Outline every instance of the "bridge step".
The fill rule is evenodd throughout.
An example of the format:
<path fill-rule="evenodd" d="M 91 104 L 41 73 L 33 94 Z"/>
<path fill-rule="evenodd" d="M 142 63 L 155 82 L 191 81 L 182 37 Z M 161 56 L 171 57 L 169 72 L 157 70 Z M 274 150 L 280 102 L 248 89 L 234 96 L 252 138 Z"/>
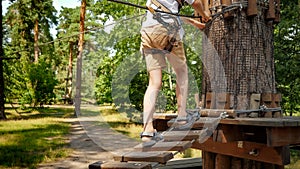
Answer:
<path fill-rule="evenodd" d="M 157 142 L 154 146 L 150 147 L 143 147 L 142 144 L 140 144 L 134 147 L 135 150 L 150 151 L 177 151 L 181 152 L 191 147 L 192 145 L 193 144 L 189 141 L 175 141 L 171 142 Z"/>
<path fill-rule="evenodd" d="M 187 131 L 167 131 L 162 134 L 163 136 L 165 141 L 189 141 L 196 140 L 203 135 L 206 135 L 206 130 L 191 130 Z"/>
<path fill-rule="evenodd" d="M 163 164 L 164 164 L 175 156 L 173 154 L 172 152 L 162 151 L 149 151 L 145 152 L 139 151 L 137 152 L 130 152 L 119 155 L 114 156 L 114 160 L 117 161 L 123 162 L 134 161 L 151 162 L 157 162 Z"/>
<path fill-rule="evenodd" d="M 216 127 L 220 121 L 220 118 L 214 117 L 201 117 L 199 120 L 195 121 L 195 122 L 192 127 L 194 129 L 202 129 L 203 127 L 208 128 L 206 127 L 212 128 Z M 170 127 L 174 126 L 172 125 L 177 125 L 175 121 L 175 119 L 172 119 L 168 121 L 167 124 Z"/>
<path fill-rule="evenodd" d="M 89 165 L 89 169 L 152 169 L 152 165 L 150 163 L 142 162 L 119 162 L 115 161 L 109 162 L 102 162 L 100 161 Z"/>

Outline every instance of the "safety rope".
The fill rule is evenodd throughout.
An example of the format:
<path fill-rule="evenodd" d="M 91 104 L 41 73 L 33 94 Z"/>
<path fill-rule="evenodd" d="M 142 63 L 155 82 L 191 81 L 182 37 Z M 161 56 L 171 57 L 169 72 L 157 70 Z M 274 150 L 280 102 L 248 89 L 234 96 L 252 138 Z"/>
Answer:
<path fill-rule="evenodd" d="M 242 9 L 247 7 L 248 5 L 248 1 L 243 1 L 241 2 L 233 2 L 232 4 L 221 9 L 221 11 L 216 13 L 212 15 L 212 19 L 206 23 L 206 26 L 211 24 L 214 20 L 228 12 L 238 9 L 242 10 Z M 223 7 L 222 4 L 221 6 L 217 6 L 212 8 L 209 9 L 211 10 L 215 10 L 219 7 Z"/>
<path fill-rule="evenodd" d="M 221 5 L 216 7 L 210 8 L 210 10 L 214 10 L 220 7 L 222 7 L 221 11 L 216 13 L 212 15 L 212 19 L 206 23 L 206 25 L 210 25 L 214 20 L 228 12 L 238 9 L 242 10 L 242 9 L 247 7 L 248 5 L 248 1 L 244 1 L 240 2 L 233 2 L 232 4 L 225 7 Z M 143 9 L 148 10 L 148 7 L 140 5 L 134 4 L 135 3 L 126 2 L 122 0 L 108 0 L 108 1 L 116 3 L 118 3 L 126 5 Z M 155 12 L 163 13 L 167 14 L 181 17 L 196 18 L 202 18 L 201 16 L 187 15 L 180 14 L 176 13 L 168 12 L 154 9 Z"/>
<path fill-rule="evenodd" d="M 122 4 L 135 7 L 142 9 L 148 10 L 148 7 L 135 4 L 128 2 L 127 2 L 120 0 L 107 0 L 109 1 Z M 197 18 L 201 18 L 201 16 L 187 15 L 179 14 L 177 13 L 167 12 L 159 10 L 155 10 L 153 11 L 167 14 L 181 17 Z"/>
<path fill-rule="evenodd" d="M 236 110 L 234 111 L 238 114 L 248 113 L 255 112 L 280 112 L 282 111 L 281 107 L 272 108 L 268 108 L 264 105 L 263 105 L 258 108 L 260 109 L 245 110 Z"/>

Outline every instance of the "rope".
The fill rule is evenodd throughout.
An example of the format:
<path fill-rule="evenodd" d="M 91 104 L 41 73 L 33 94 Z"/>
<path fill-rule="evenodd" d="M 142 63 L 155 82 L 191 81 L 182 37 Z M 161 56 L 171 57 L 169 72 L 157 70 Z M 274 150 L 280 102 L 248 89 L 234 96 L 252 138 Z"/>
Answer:
<path fill-rule="evenodd" d="M 216 19 L 222 15 L 224 15 L 224 13 L 232 11 L 238 9 L 242 10 L 244 8 L 248 6 L 248 2 L 247 1 L 244 1 L 240 2 L 235 2 L 230 5 L 223 8 L 222 9 L 221 11 L 216 13 L 217 14 L 212 15 L 212 19 L 206 23 L 206 26 L 209 25 Z M 127 2 L 120 0 L 108 0 L 108 1 L 116 3 L 118 3 L 126 5 L 143 9 L 147 10 L 149 9 L 145 6 L 138 5 L 133 3 Z M 176 13 L 167 12 L 158 10 L 155 10 L 153 11 L 158 12 L 172 15 L 181 17 L 198 18 L 203 18 L 200 16 L 188 15 L 184 15 Z M 213 8 L 210 9 L 213 10 L 217 8 L 218 7 L 215 7 Z M 222 5 L 219 7 L 223 7 Z"/>
<path fill-rule="evenodd" d="M 148 7 L 135 4 L 128 2 L 127 2 L 120 0 L 108 0 L 108 1 L 122 4 L 130 6 L 139 8 L 143 9 L 148 10 Z M 176 16 L 182 17 L 197 18 L 201 18 L 201 16 L 187 15 L 180 14 L 176 13 L 167 12 L 158 10 L 153 10 L 156 12 L 163 13 Z"/>
<path fill-rule="evenodd" d="M 282 111 L 281 107 L 273 108 L 267 108 L 267 107 L 263 105 L 262 107 L 261 105 L 259 109 L 247 110 L 236 110 L 235 112 L 238 114 L 246 113 L 257 112 L 280 112 Z"/>
<path fill-rule="evenodd" d="M 208 22 L 206 23 L 206 27 L 207 25 L 211 25 L 211 24 L 214 20 L 228 12 L 238 9 L 242 10 L 244 8 L 248 6 L 248 1 L 243 1 L 241 2 L 235 2 L 230 5 L 223 8 L 222 9 L 221 11 L 216 13 L 217 14 L 212 15 L 212 19 Z M 211 10 L 214 10 L 218 7 L 213 7 L 215 8 L 211 8 Z"/>

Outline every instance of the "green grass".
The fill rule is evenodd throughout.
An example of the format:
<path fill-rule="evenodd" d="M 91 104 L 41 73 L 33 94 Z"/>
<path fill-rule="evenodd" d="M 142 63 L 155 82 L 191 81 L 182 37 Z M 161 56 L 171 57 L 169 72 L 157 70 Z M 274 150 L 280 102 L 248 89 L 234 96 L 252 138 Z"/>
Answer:
<path fill-rule="evenodd" d="M 300 169 L 300 151 L 298 150 L 294 150 L 292 149 L 290 153 L 291 153 L 291 164 L 290 164 L 286 166 L 285 165 L 285 169 Z"/>
<path fill-rule="evenodd" d="M 109 127 L 112 129 L 125 135 L 138 140 L 140 134 L 142 130 L 142 123 L 136 123 L 129 120 L 131 119 L 127 117 L 126 113 L 121 113 L 117 111 L 111 106 L 102 106 L 97 110 L 89 110 L 83 109 L 81 112 L 82 116 L 88 117 L 89 116 L 101 116 L 101 119 L 102 117 L 104 121 L 100 121 L 95 124 L 101 126 L 105 127 Z"/>
<path fill-rule="evenodd" d="M 0 121 L 0 168 L 35 168 L 39 163 L 52 161 L 58 158 L 66 157 L 72 151 L 68 147 L 68 143 L 65 135 L 69 133 L 70 123 L 64 122 L 63 118 L 71 116 L 73 110 L 68 108 L 45 108 L 43 109 L 37 109 L 17 110 L 17 113 L 15 110 L 7 109 L 7 117 L 10 119 L 6 121 Z"/>

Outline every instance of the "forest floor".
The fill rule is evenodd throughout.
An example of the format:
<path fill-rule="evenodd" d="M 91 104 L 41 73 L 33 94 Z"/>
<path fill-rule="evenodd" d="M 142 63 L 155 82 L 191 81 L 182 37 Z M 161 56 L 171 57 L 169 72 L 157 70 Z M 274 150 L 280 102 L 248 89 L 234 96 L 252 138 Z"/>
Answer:
<path fill-rule="evenodd" d="M 80 122 L 75 119 L 72 119 L 67 121 L 72 123 L 70 134 L 68 136 L 70 148 L 74 150 L 73 151 L 69 157 L 54 162 L 42 164 L 37 167 L 40 169 L 69 169 L 73 168 L 80 169 L 87 169 L 89 164 L 99 161 L 108 161 L 112 159 L 112 154 L 108 152 L 101 147 L 100 147 L 95 143 L 89 137 L 82 126 L 81 126 Z"/>

